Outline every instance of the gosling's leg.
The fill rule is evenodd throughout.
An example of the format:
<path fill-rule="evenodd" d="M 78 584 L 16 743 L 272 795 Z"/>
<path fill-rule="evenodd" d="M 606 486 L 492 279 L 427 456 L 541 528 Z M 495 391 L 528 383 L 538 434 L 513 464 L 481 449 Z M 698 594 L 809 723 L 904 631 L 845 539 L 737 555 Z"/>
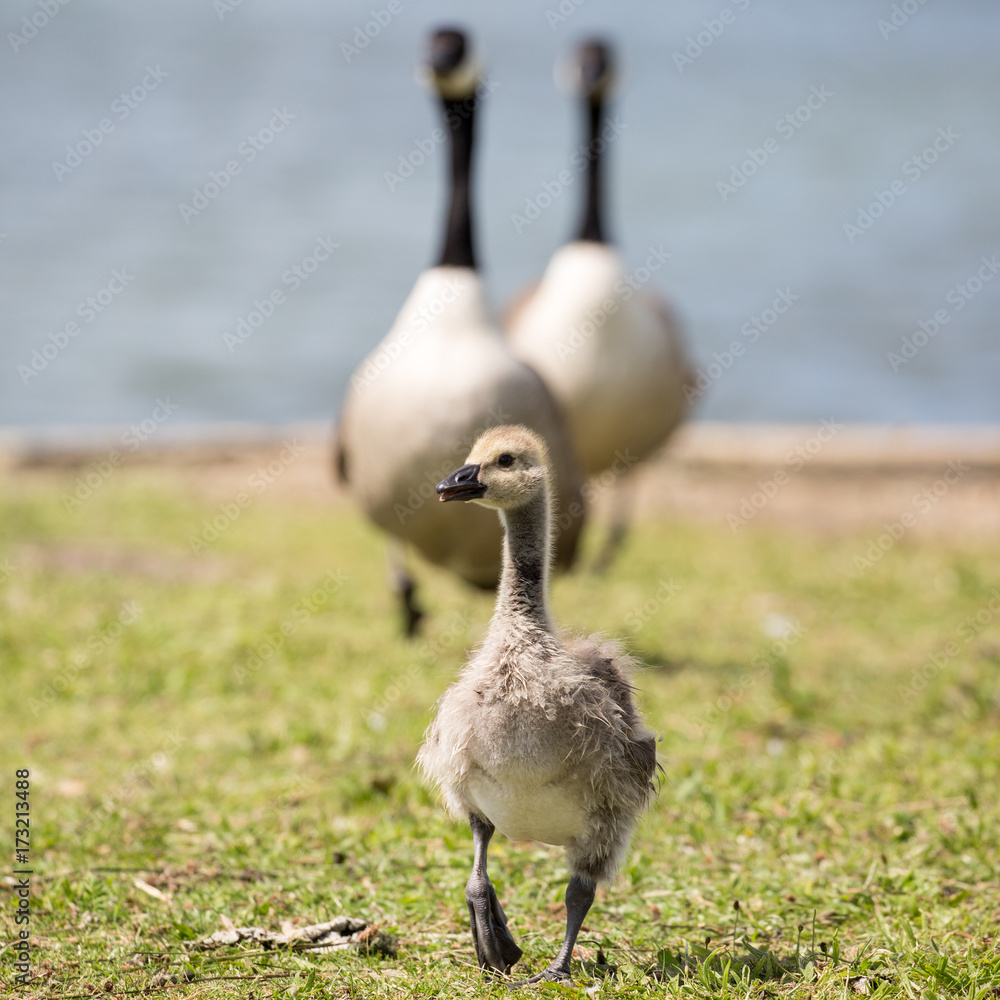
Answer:
<path fill-rule="evenodd" d="M 470 822 L 474 843 L 474 861 L 473 868 L 466 890 L 466 899 L 471 921 L 472 935 L 479 965 L 484 970 L 493 970 L 507 974 L 523 953 L 514 940 L 507 927 L 507 919 L 501 907 L 487 872 L 487 849 L 495 828 L 486 820 L 471 813 Z"/>
<path fill-rule="evenodd" d="M 526 981 L 532 983 L 543 981 L 566 981 L 571 979 L 570 964 L 572 953 L 581 927 L 595 897 L 596 883 L 586 875 L 577 873 L 572 876 L 568 885 L 565 898 L 567 913 L 566 933 L 562 946 L 551 964 L 541 973 Z"/>

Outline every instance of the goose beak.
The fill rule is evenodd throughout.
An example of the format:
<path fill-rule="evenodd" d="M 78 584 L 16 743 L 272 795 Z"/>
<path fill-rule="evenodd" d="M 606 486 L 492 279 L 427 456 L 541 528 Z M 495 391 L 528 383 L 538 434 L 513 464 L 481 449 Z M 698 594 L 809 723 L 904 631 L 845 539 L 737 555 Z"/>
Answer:
<path fill-rule="evenodd" d="M 478 476 L 481 466 L 467 464 L 456 470 L 436 486 L 436 491 L 439 495 L 441 502 L 457 500 L 466 501 L 482 497 L 486 491 L 487 487 L 479 481 Z"/>
<path fill-rule="evenodd" d="M 579 89 L 592 101 L 602 101 L 606 99 L 611 88 L 614 67 L 610 46 L 601 40 L 596 39 L 579 46 L 576 69 Z"/>
<path fill-rule="evenodd" d="M 429 64 L 430 71 L 437 76 L 446 76 L 454 72 L 461 64 L 465 58 L 467 49 L 467 41 L 463 32 L 452 29 L 446 29 L 435 32 L 431 37 L 430 43 Z"/>

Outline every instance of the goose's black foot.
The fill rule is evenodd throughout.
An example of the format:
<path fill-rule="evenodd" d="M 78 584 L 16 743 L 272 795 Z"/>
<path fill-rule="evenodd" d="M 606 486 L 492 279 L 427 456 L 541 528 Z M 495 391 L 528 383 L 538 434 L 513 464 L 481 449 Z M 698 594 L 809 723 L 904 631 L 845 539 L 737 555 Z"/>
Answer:
<path fill-rule="evenodd" d="M 494 888 L 487 875 L 474 872 L 467 885 L 466 899 L 470 916 L 472 933 L 478 963 L 483 970 L 509 974 L 512 966 L 522 957 L 523 953 L 514 940 L 507 926 L 507 919 L 496 895 Z"/>
<path fill-rule="evenodd" d="M 401 567 L 396 572 L 395 587 L 400 603 L 404 634 L 408 639 L 413 638 L 419 633 L 421 623 L 426 614 L 415 601 L 416 586 L 414 581 L 407 570 Z"/>

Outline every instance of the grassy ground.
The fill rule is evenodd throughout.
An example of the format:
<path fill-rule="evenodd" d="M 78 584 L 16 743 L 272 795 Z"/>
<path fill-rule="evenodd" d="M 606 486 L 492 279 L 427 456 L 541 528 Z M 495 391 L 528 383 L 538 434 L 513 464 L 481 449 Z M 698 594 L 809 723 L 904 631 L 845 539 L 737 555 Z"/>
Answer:
<path fill-rule="evenodd" d="M 218 503 L 197 500 L 156 468 L 118 473 L 77 509 L 67 510 L 59 494 L 74 476 L 23 475 L 8 481 L 0 506 L 0 654 L 4 875 L 14 868 L 14 768 L 31 769 L 33 982 L 20 995 L 55 997 L 137 994 L 197 997 L 438 997 L 510 995 L 475 970 L 462 897 L 472 852 L 469 832 L 443 817 L 411 768 L 430 707 L 488 620 L 492 602 L 433 571 L 421 571 L 431 622 L 420 644 L 398 639 L 380 538 L 348 509 L 260 496 L 197 555 L 189 542 Z M 567 627 L 625 636 L 650 666 L 638 677 L 645 714 L 662 736 L 663 785 L 620 881 L 600 892 L 581 939 L 574 987 L 544 987 L 568 995 L 732 997 L 1000 996 L 998 778 L 1000 761 L 1000 563 L 987 547 L 905 538 L 860 573 L 856 561 L 876 532 L 830 541 L 749 527 L 739 532 L 655 519 L 638 527 L 613 571 L 603 579 L 583 572 L 554 584 L 554 610 Z M 530 973 L 548 963 L 561 937 L 565 876 L 559 850 L 495 838 L 491 869 Z M 344 913 L 374 921 L 399 939 L 398 957 L 191 950 L 191 942 L 232 922 L 269 928 L 318 922 Z M 7 878 L 2 890 L 0 984 L 14 991 L 15 896 Z M 593 966 L 599 949 L 619 973 L 607 979 Z"/>

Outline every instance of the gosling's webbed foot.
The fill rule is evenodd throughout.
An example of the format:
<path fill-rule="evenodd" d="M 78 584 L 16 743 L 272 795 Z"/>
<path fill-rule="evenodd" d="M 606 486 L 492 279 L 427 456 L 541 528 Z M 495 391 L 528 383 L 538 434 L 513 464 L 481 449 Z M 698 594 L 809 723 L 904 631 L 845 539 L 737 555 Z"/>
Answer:
<path fill-rule="evenodd" d="M 507 926 L 507 919 L 497 897 L 493 886 L 488 877 L 474 874 L 467 885 L 466 896 L 471 922 L 472 934 L 478 962 L 482 969 L 509 974 L 511 968 L 524 954 L 514 940 Z"/>
<path fill-rule="evenodd" d="M 549 981 L 554 982 L 571 982 L 570 963 L 574 947 L 584 919 L 593 902 L 597 883 L 589 876 L 576 871 L 572 876 L 567 887 L 566 897 L 567 919 L 566 932 L 562 947 L 549 966 L 540 973 L 517 985 L 523 985 Z"/>
<path fill-rule="evenodd" d="M 521 985 L 536 984 L 542 982 L 559 982 L 566 983 L 571 982 L 571 974 L 569 969 L 558 966 L 552 965 L 541 972 L 515 985 Z"/>

